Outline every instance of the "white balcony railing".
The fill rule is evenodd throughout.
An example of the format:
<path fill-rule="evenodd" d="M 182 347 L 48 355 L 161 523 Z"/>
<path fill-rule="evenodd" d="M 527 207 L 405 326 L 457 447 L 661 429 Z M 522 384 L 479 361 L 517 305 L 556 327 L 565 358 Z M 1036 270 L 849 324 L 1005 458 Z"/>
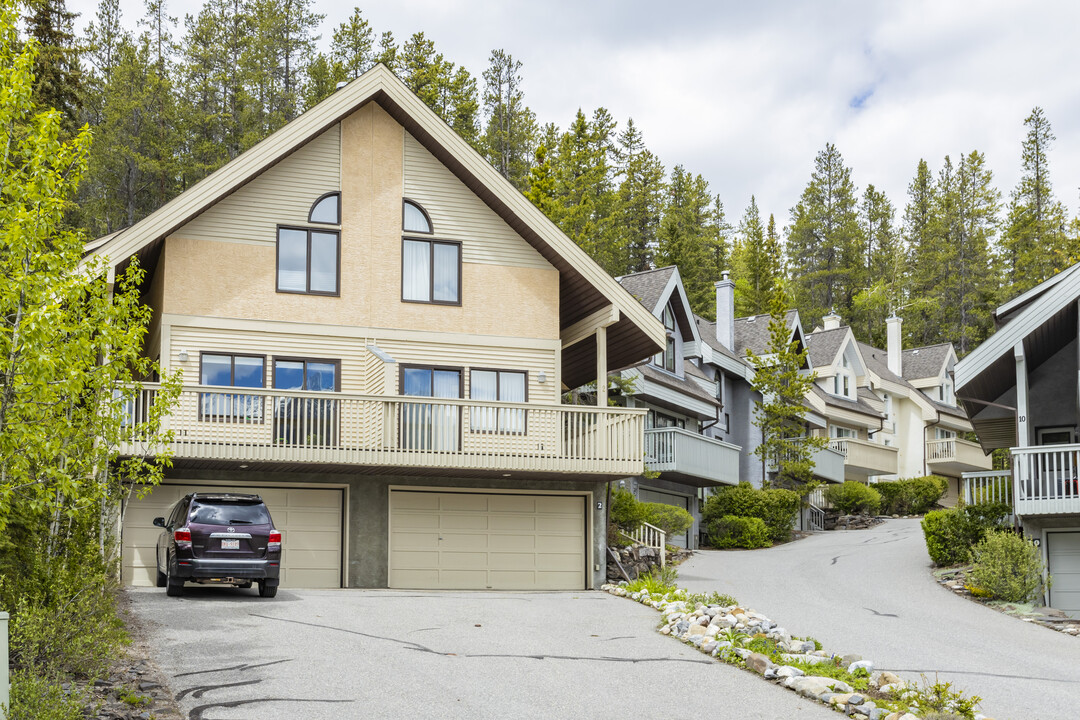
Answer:
<path fill-rule="evenodd" d="M 828 482 L 840 483 L 844 482 L 844 468 L 846 456 L 842 453 L 830 446 L 814 449 L 811 455 L 811 459 L 814 464 L 813 475 Z M 777 472 L 776 463 L 770 460 L 766 462 L 766 467 L 769 472 Z M 788 438 L 793 442 L 803 442 L 804 438 Z"/>
<path fill-rule="evenodd" d="M 932 470 L 938 469 L 952 473 L 970 471 L 988 471 L 992 466 L 992 458 L 984 453 L 978 444 L 958 438 L 946 438 L 926 441 L 926 459 Z"/>
<path fill-rule="evenodd" d="M 643 472 L 644 410 L 635 409 L 495 402 L 404 396 L 378 396 L 189 385 L 181 391 L 178 403 L 164 423 L 173 434 L 172 449 L 176 458 L 249 462 L 308 463 L 458 470 L 536 471 L 634 475 Z M 145 419 L 158 386 L 147 383 L 130 406 L 132 433 L 120 446 L 121 455 L 143 455 L 148 451 L 144 440 L 136 435 L 137 422 Z"/>
<path fill-rule="evenodd" d="M 1015 511 L 1019 515 L 1080 513 L 1080 444 L 1011 448 L 1013 468 Z"/>
<path fill-rule="evenodd" d="M 1001 503 L 1013 506 L 1013 484 L 1012 471 L 1007 470 L 999 471 L 971 472 L 962 474 L 962 492 L 963 502 L 968 505 L 978 504 Z"/>
<path fill-rule="evenodd" d="M 845 475 L 860 478 L 878 475 L 890 475 L 898 473 L 898 449 L 893 446 L 887 446 L 855 438 L 832 438 L 829 443 L 829 447 L 845 456 Z"/>
<path fill-rule="evenodd" d="M 678 428 L 652 428 L 644 431 L 645 463 L 649 470 L 683 475 L 716 483 L 735 484 L 739 483 L 739 462 L 741 447 Z"/>

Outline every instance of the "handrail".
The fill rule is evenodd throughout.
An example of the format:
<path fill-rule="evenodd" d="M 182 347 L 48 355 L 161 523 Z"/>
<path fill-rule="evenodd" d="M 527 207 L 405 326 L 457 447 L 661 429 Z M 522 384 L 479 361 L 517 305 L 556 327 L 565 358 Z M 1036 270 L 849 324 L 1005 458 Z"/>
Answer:
<path fill-rule="evenodd" d="M 672 427 L 655 427 L 645 429 L 645 435 L 656 434 L 673 434 L 680 435 L 694 439 L 696 441 L 700 441 L 733 450 L 741 453 L 742 447 L 738 445 L 719 439 L 686 430 L 682 428 Z"/>
<path fill-rule="evenodd" d="M 661 568 L 665 568 L 666 550 L 666 535 L 665 531 L 653 525 L 643 521 L 635 530 L 629 533 L 621 530 L 618 532 L 632 541 L 637 545 L 651 548 L 657 550 L 659 555 Z"/>

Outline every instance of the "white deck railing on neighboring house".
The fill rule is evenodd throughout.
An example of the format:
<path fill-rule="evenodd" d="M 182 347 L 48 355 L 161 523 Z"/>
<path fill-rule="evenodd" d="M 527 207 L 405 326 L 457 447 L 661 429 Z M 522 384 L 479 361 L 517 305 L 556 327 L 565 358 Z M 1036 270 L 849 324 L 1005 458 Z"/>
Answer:
<path fill-rule="evenodd" d="M 654 549 L 658 552 L 660 561 L 661 568 L 665 567 L 666 549 L 666 535 L 665 531 L 653 525 L 643 522 L 639 527 L 632 532 L 628 533 L 620 531 L 620 534 L 632 541 L 635 545 Z"/>
<path fill-rule="evenodd" d="M 718 483 L 737 484 L 739 480 L 740 447 L 720 440 L 708 437 L 679 428 L 652 428 L 644 430 L 645 455 L 646 466 L 649 470 L 686 475 Z"/>
<path fill-rule="evenodd" d="M 1013 484 L 1012 471 L 1007 470 L 991 471 L 964 473 L 962 477 L 962 497 L 965 504 L 1005 503 L 1012 506 L 1013 492 Z"/>
<path fill-rule="evenodd" d="M 1015 507 L 1017 515 L 1080 513 L 1080 444 L 1041 446 L 1011 449 L 1014 480 Z"/>
<path fill-rule="evenodd" d="M 829 442 L 829 447 L 845 456 L 846 475 L 864 476 L 896 474 L 898 469 L 898 449 L 893 446 L 889 446 L 854 438 L 832 438 Z"/>
<path fill-rule="evenodd" d="M 251 462 L 344 464 L 382 467 L 561 472 L 635 475 L 643 473 L 644 410 L 636 409 L 478 401 L 408 396 L 381 396 L 190 385 L 182 390 L 177 404 L 164 423 L 173 434 L 172 449 L 176 458 Z M 132 432 L 119 447 L 122 455 L 143 455 L 149 451 L 138 433 L 138 424 L 147 418 L 158 385 L 147 383 L 127 409 Z"/>

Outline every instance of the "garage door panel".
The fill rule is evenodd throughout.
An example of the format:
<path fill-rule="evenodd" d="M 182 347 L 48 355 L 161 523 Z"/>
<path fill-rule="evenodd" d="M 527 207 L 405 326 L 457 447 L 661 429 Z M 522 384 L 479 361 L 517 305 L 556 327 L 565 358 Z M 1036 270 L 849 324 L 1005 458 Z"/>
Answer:
<path fill-rule="evenodd" d="M 536 518 L 532 516 L 510 515 L 491 515 L 489 526 L 492 531 L 531 531 L 535 530 L 536 524 Z"/>
<path fill-rule="evenodd" d="M 488 530 L 488 517 L 485 515 L 478 515 L 468 514 L 464 515 L 448 514 L 443 514 L 440 527 L 451 530 Z"/>
<path fill-rule="evenodd" d="M 1055 531 L 1047 533 L 1048 570 L 1053 579 L 1050 591 L 1050 605 L 1065 612 L 1073 617 L 1080 618 L 1080 531 L 1063 532 Z"/>
<path fill-rule="evenodd" d="M 536 512 L 537 499 L 533 496 L 509 495 L 497 495 L 491 497 L 489 501 L 489 508 L 492 513 L 522 513 L 531 514 Z"/>
<path fill-rule="evenodd" d="M 125 510 L 123 525 L 123 576 L 125 582 L 137 585 L 152 585 L 155 581 L 155 547 L 161 530 L 152 525 L 154 517 L 166 517 L 177 501 L 190 492 L 227 492 L 257 494 L 264 499 L 276 526 L 282 533 L 284 551 L 281 569 L 281 583 L 287 587 L 341 587 L 341 559 L 343 538 L 341 512 L 344 492 L 336 488 L 284 488 L 237 484 L 224 485 L 186 484 L 161 484 L 141 500 L 133 495 Z"/>
<path fill-rule="evenodd" d="M 393 525 L 394 529 L 438 529 L 440 524 L 438 515 L 434 514 L 421 514 L 413 512 L 402 512 L 394 516 Z"/>
<path fill-rule="evenodd" d="M 396 549 L 403 550 L 409 550 L 426 549 L 435 550 L 438 546 L 438 534 L 434 533 L 404 532 L 393 532 L 393 544 Z"/>
<path fill-rule="evenodd" d="M 489 589 L 583 589 L 586 585 L 587 571 L 585 502 L 583 496 L 553 496 L 516 494 L 395 490 L 390 492 L 390 553 L 389 586 L 398 588 Z M 399 533 L 402 523 L 418 524 L 417 516 L 433 517 L 439 526 L 438 539 L 429 553 L 405 554 L 406 545 L 421 540 Z M 426 543 L 431 541 L 432 533 L 425 536 Z M 427 503 L 417 499 L 427 495 Z"/>

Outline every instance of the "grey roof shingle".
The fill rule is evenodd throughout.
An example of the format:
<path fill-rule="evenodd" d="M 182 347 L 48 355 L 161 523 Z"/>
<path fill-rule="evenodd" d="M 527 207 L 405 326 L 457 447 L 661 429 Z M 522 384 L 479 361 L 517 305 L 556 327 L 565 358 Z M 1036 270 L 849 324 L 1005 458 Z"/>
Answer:
<path fill-rule="evenodd" d="M 716 323 L 704 319 L 695 315 L 699 335 L 703 341 L 716 351 L 729 357 L 739 361 L 745 361 L 745 356 L 741 357 L 731 350 L 723 346 L 716 338 Z"/>
<path fill-rule="evenodd" d="M 676 268 L 674 265 L 647 271 L 631 274 L 616 278 L 618 282 L 638 300 L 650 312 L 655 312 L 658 303 L 663 292 Z"/>
<path fill-rule="evenodd" d="M 869 345 L 860 341 L 858 344 L 860 352 L 869 370 L 885 380 L 899 384 L 911 388 L 910 384 L 906 380 L 892 372 L 888 367 L 887 352 Z"/>
<path fill-rule="evenodd" d="M 902 354 L 902 375 L 908 379 L 919 379 L 937 376 L 945 362 L 952 344 L 948 343 L 940 343 L 940 344 L 906 350 Z"/>
<path fill-rule="evenodd" d="M 734 319 L 734 353 L 740 358 L 744 357 L 748 349 L 756 355 L 766 354 L 770 340 L 769 325 L 770 315 L 765 314 Z M 785 323 L 790 329 L 793 325 L 797 314 L 797 310 L 788 310 L 785 316 Z"/>
<path fill-rule="evenodd" d="M 694 381 L 687 378 L 682 378 L 660 369 L 649 363 L 645 363 L 635 366 L 647 380 L 676 390 L 713 405 L 719 406 L 719 401 Z"/>
<path fill-rule="evenodd" d="M 871 416 L 875 419 L 884 419 L 885 415 L 873 409 L 864 399 L 860 398 L 854 401 L 836 396 L 828 393 L 815 383 L 812 387 L 812 391 L 820 397 L 828 405 Z M 864 389 L 860 388 L 860 392 Z"/>
<path fill-rule="evenodd" d="M 846 326 L 830 330 L 819 330 L 806 335 L 806 343 L 810 359 L 814 367 L 821 367 L 831 365 L 837 354 L 842 343 L 847 336 L 849 328 Z"/>

